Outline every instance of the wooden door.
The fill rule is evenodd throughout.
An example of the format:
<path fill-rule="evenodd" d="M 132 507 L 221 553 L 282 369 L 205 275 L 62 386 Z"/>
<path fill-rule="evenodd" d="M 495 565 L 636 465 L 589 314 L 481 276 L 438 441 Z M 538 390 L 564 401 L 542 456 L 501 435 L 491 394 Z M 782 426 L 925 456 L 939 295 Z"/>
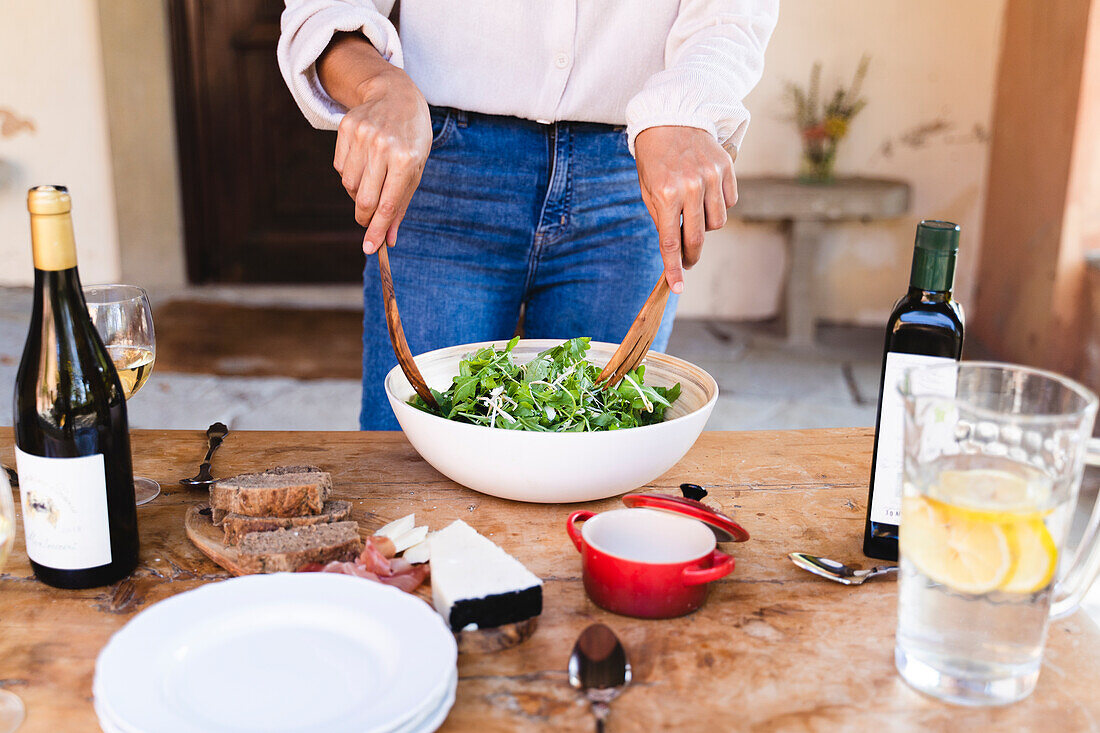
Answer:
<path fill-rule="evenodd" d="M 353 219 L 353 206 L 331 165 L 336 133 L 314 130 L 302 117 L 280 75 L 276 60 L 281 0 L 169 0 L 171 21 L 188 272 L 191 282 L 331 282 L 360 280 L 363 264 L 362 231 Z"/>

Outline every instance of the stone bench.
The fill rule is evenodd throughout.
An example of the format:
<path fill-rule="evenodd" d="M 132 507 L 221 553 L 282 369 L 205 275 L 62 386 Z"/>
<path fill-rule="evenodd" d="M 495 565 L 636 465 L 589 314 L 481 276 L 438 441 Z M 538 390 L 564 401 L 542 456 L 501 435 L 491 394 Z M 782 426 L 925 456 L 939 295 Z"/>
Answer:
<path fill-rule="evenodd" d="M 788 264 L 784 290 L 784 311 L 788 341 L 795 345 L 811 345 L 814 339 L 818 302 L 814 276 L 816 261 L 828 223 L 847 221 L 867 222 L 900 216 L 909 209 L 910 187 L 903 181 L 855 177 L 839 178 L 829 184 L 805 184 L 793 177 L 738 177 L 738 201 L 730 214 L 746 222 L 780 222 L 784 228 L 787 246 Z"/>

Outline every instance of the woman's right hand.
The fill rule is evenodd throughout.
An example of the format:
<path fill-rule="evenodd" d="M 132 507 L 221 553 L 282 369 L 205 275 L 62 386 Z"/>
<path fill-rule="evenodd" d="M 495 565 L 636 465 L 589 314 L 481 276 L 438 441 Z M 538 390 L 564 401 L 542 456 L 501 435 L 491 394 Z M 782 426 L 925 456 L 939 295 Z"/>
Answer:
<path fill-rule="evenodd" d="M 334 165 L 346 190 L 355 202 L 355 220 L 367 229 L 363 242 L 364 253 L 371 255 L 384 243 L 395 244 L 397 231 L 420 180 L 432 141 L 431 117 L 425 99 L 404 71 L 391 66 L 359 85 L 361 102 L 346 113 L 338 128 Z"/>
<path fill-rule="evenodd" d="M 339 124 L 333 164 L 355 206 L 355 220 L 367 229 L 363 242 L 364 253 L 371 255 L 384 243 L 395 244 L 397 231 L 418 184 L 431 146 L 432 134 L 430 113 L 423 95 L 404 71 L 388 63 L 361 35 L 338 34 L 318 62 L 319 79 L 330 95 L 349 109 Z"/>

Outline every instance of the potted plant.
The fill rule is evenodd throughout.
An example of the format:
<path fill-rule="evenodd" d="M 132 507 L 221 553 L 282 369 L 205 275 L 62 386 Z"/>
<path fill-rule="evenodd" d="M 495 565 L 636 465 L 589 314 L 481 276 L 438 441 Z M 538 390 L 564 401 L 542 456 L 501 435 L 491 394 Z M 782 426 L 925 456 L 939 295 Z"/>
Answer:
<path fill-rule="evenodd" d="M 862 56 L 849 88 L 838 87 L 823 106 L 820 100 L 820 86 L 821 64 L 816 62 L 812 69 L 808 90 L 789 82 L 788 89 L 794 111 L 794 120 L 798 128 L 802 142 L 802 158 L 799 178 L 803 183 L 818 184 L 829 184 L 832 180 L 838 143 L 847 135 L 851 121 L 867 103 L 858 95 L 869 64 L 869 56 Z"/>

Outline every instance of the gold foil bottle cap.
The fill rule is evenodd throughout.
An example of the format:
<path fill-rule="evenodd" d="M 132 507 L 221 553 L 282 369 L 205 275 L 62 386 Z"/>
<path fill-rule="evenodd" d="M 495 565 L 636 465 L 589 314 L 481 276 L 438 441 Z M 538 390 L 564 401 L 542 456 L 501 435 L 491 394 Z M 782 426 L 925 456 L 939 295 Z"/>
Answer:
<path fill-rule="evenodd" d="M 71 211 L 71 198 L 65 186 L 37 186 L 28 191 L 27 204 L 30 215 L 32 250 L 35 269 L 45 271 L 58 271 L 76 267 L 76 252 Z"/>
<path fill-rule="evenodd" d="M 71 199 L 66 187 L 59 185 L 55 186 L 45 185 L 31 188 L 28 192 L 27 201 L 28 211 L 33 215 L 51 215 L 66 214 L 71 212 Z"/>

